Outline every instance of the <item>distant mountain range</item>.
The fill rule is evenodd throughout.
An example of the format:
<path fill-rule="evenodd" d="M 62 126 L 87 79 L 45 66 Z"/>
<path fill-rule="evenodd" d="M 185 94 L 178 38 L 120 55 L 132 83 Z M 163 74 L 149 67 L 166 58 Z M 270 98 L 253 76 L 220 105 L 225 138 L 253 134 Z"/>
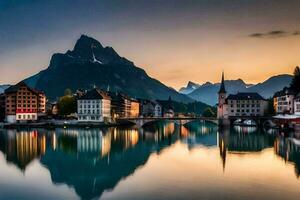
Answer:
<path fill-rule="evenodd" d="M 196 89 L 202 85 L 195 83 L 191 81 L 189 81 L 186 87 L 183 87 L 179 89 L 179 92 L 183 94 L 188 94 L 192 92 Z"/>
<path fill-rule="evenodd" d="M 190 102 L 195 101 L 183 94 L 178 93 L 177 91 L 166 86 L 157 80 L 148 76 L 144 70 L 135 66 L 134 63 L 121 56 L 111 47 L 104 47 L 96 40 L 83 34 L 77 41 L 73 50 L 69 50 L 65 53 L 55 53 L 52 57 L 48 68 L 31 77 L 24 79 L 26 83 L 35 88 L 44 91 L 49 99 L 54 99 L 63 95 L 66 88 L 70 88 L 72 91 L 76 91 L 78 88 L 87 89 L 95 85 L 103 89 L 108 89 L 111 91 L 120 91 L 137 98 L 156 99 L 167 99 L 170 95 L 173 100 L 181 102 Z"/>
<path fill-rule="evenodd" d="M 202 105 L 207 106 L 206 104 L 213 105 L 217 104 L 217 93 L 221 83 L 212 83 L 208 82 L 202 85 L 192 82 L 188 82 L 187 86 L 182 88 L 178 92 L 174 89 L 163 84 L 159 81 L 148 76 L 144 70 L 134 65 L 134 63 L 121 56 L 111 47 L 103 47 L 100 42 L 83 34 L 77 41 L 73 50 L 69 50 L 65 53 L 57 53 L 52 56 L 48 68 L 24 80 L 28 85 L 44 92 L 50 100 L 54 100 L 63 95 L 66 88 L 76 91 L 78 89 L 87 89 L 91 88 L 95 85 L 103 89 L 108 89 L 111 91 L 120 91 L 136 98 L 155 99 L 166 100 L 170 95 L 174 101 L 187 103 L 197 101 L 207 103 Z M 290 84 L 293 76 L 285 74 L 283 75 L 274 76 L 263 82 L 255 85 L 249 84 L 240 79 L 236 80 L 229 80 L 225 81 L 225 86 L 228 93 L 247 92 L 257 92 L 266 98 L 271 97 L 277 91 Z M 0 88 L 0 93 L 4 91 L 10 85 L 2 85 Z"/>
<path fill-rule="evenodd" d="M 5 84 L 7 85 L 0 85 L 0 94 L 2 94 L 3 93 L 5 89 L 6 89 L 11 85 Z"/>
<path fill-rule="evenodd" d="M 284 74 L 282 75 L 274 76 L 261 83 L 255 84 L 246 84 L 243 80 L 239 79 L 235 80 L 229 80 L 225 81 L 225 86 L 228 94 L 234 94 L 238 92 L 256 92 L 263 96 L 264 98 L 268 98 L 273 96 L 275 92 L 280 90 L 284 87 L 289 85 L 292 79 L 292 75 Z M 217 93 L 220 87 L 220 83 L 212 83 L 208 82 L 202 85 L 190 82 L 189 82 L 186 87 L 180 88 L 179 92 L 188 96 L 198 101 L 200 101 L 210 105 L 215 105 L 217 102 Z"/>

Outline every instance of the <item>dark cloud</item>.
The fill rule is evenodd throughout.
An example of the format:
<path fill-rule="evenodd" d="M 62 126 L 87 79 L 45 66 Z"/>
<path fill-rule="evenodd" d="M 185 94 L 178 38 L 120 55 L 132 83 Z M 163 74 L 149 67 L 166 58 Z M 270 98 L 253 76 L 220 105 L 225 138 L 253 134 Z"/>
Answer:
<path fill-rule="evenodd" d="M 295 36 L 300 35 L 300 32 L 298 31 L 287 31 L 279 30 L 276 30 L 272 31 L 263 33 L 257 32 L 259 33 L 253 33 L 249 35 L 249 37 L 258 38 L 279 38 L 284 37 Z"/>

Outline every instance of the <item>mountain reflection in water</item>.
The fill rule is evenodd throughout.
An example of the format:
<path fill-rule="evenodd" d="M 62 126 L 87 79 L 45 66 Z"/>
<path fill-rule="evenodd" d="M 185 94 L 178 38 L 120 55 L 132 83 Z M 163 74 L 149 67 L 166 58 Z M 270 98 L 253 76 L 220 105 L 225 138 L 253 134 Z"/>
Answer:
<path fill-rule="evenodd" d="M 138 130 L 130 128 L 86 129 L 66 129 L 46 130 L 42 129 L 32 130 L 0 130 L 0 150 L 5 156 L 6 162 L 15 165 L 20 171 L 24 172 L 29 164 L 36 159 L 50 172 L 51 180 L 53 184 L 65 184 L 74 189 L 77 195 L 82 199 L 93 199 L 102 196 L 104 191 L 113 190 L 120 181 L 134 174 L 137 169 L 143 167 L 148 161 L 150 156 L 154 154 L 159 155 L 164 149 L 168 149 L 173 145 L 178 142 L 186 146 L 189 151 L 199 148 L 219 148 L 221 162 L 219 167 L 223 168 L 225 174 L 227 156 L 231 154 L 237 154 L 246 156 L 249 154 L 257 153 L 269 148 L 274 148 L 274 152 L 286 162 L 294 163 L 295 169 L 295 174 L 299 178 L 300 160 L 300 149 L 293 139 L 280 137 L 275 135 L 266 134 L 252 128 L 237 128 L 230 130 L 218 130 L 218 127 L 210 123 L 190 123 L 185 127 L 176 125 L 172 123 L 157 123 L 145 129 Z"/>

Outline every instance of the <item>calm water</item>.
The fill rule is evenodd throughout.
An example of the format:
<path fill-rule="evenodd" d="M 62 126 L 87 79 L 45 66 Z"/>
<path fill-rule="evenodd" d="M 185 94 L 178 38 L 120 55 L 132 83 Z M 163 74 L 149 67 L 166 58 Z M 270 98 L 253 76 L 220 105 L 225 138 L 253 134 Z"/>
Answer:
<path fill-rule="evenodd" d="M 180 127 L 172 123 L 162 124 L 158 123 L 142 130 L 129 129 L 67 129 L 45 130 L 41 129 L 33 130 L 0 130 L 0 199 L 129 199 L 262 199 L 300 199 L 300 144 L 297 145 L 297 140 L 281 137 L 276 134 L 259 132 L 253 128 L 237 128 L 230 130 L 220 130 L 212 124 L 191 123 L 188 127 Z"/>

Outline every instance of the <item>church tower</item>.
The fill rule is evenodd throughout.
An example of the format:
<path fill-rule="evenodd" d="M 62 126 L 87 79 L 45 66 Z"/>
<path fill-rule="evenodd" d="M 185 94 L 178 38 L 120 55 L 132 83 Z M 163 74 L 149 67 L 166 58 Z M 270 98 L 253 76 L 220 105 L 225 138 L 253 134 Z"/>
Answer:
<path fill-rule="evenodd" d="M 224 81 L 224 72 L 222 72 L 222 78 L 219 92 L 218 93 L 218 110 L 217 115 L 218 119 L 222 119 L 225 118 L 226 112 L 226 93 Z"/>

